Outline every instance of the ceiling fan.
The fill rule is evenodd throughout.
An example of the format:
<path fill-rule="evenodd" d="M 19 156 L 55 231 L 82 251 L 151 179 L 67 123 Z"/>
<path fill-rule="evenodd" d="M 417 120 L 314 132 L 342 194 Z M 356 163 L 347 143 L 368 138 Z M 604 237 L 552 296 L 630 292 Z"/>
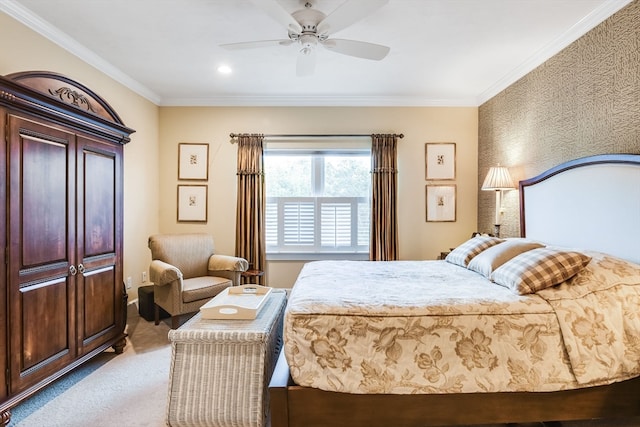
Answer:
<path fill-rule="evenodd" d="M 390 48 L 382 45 L 359 41 L 343 39 L 329 38 L 332 34 L 349 26 L 386 4 L 389 0 L 347 0 L 335 10 L 328 15 L 314 8 L 311 2 L 307 1 L 304 8 L 290 14 L 275 0 L 252 0 L 252 2 L 263 9 L 273 18 L 288 30 L 288 39 L 255 41 L 226 44 L 219 45 L 229 50 L 256 48 L 274 46 L 287 46 L 297 43 L 300 47 L 297 59 L 296 72 L 298 76 L 307 76 L 313 74 L 316 61 L 316 50 L 318 45 L 337 53 L 372 60 L 382 60 L 388 53 Z"/>

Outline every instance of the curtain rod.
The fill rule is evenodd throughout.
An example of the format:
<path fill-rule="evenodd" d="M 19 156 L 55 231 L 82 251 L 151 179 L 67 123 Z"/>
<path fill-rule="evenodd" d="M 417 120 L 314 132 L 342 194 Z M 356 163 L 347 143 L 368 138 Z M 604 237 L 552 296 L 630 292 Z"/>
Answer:
<path fill-rule="evenodd" d="M 360 137 L 371 137 L 373 134 L 265 134 L 263 138 L 337 138 Z M 229 134 L 232 139 L 231 143 L 235 143 L 234 139 L 241 134 L 231 133 Z M 400 139 L 404 138 L 404 134 L 392 134 Z"/>

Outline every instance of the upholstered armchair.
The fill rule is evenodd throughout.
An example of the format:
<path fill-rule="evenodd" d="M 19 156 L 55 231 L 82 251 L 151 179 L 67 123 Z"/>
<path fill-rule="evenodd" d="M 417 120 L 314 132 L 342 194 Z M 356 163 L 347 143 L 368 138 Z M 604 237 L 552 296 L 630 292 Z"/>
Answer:
<path fill-rule="evenodd" d="M 207 234 L 168 234 L 150 236 L 148 242 L 152 257 L 149 274 L 154 285 L 155 325 L 159 324 L 159 307 L 171 314 L 172 320 L 172 328 L 177 330 L 180 315 L 197 311 L 208 301 L 228 287 L 240 284 L 240 274 L 248 269 L 248 263 L 245 259 L 226 255 L 214 254 L 214 238 Z"/>

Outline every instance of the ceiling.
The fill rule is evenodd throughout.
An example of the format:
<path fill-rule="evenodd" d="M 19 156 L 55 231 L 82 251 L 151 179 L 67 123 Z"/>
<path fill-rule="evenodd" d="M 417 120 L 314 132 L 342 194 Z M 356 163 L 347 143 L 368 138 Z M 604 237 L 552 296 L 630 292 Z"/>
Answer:
<path fill-rule="evenodd" d="M 258 5 L 260 0 L 0 0 L 0 9 L 158 105 L 198 106 L 477 106 L 486 101 L 623 7 L 632 0 L 393 0 L 350 26 L 335 33 L 335 37 L 390 46 L 390 53 L 379 62 L 318 49 L 315 74 L 305 77 L 296 77 L 297 46 L 274 46 L 257 49 L 229 50 L 221 48 L 220 44 L 260 40 L 287 39 L 287 30 Z M 329 15 L 345 0 L 311 0 L 314 7 Z M 277 0 L 286 11 L 293 12 L 304 7 L 305 0 Z M 223 75 L 216 70 L 222 64 L 230 65 L 232 73 Z"/>

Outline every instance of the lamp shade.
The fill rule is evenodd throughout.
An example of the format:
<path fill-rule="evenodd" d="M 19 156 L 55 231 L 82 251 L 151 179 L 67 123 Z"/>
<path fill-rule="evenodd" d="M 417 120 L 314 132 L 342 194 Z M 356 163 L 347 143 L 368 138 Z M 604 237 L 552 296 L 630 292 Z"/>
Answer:
<path fill-rule="evenodd" d="M 512 180 L 508 170 L 506 167 L 497 166 L 495 167 L 491 167 L 484 181 L 481 190 L 510 190 L 515 188 Z"/>

